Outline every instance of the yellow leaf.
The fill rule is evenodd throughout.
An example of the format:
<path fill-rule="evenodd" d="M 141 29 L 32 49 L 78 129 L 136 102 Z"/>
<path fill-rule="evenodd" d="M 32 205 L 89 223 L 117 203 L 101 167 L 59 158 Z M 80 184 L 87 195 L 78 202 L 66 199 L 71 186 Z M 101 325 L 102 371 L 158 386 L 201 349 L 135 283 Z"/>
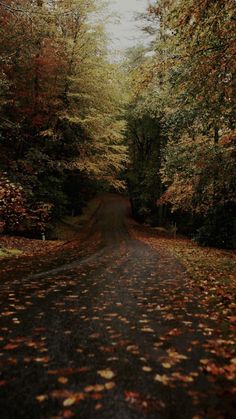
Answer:
<path fill-rule="evenodd" d="M 142 369 L 143 371 L 148 372 L 152 371 L 152 368 L 148 366 L 143 366 Z"/>
<path fill-rule="evenodd" d="M 38 395 L 40 396 L 36 396 L 36 400 L 40 402 L 42 402 L 46 400 L 47 399 L 47 395 Z"/>
<path fill-rule="evenodd" d="M 146 332 L 151 332 L 151 333 L 155 331 L 151 328 L 145 327 L 141 329 L 141 331 Z"/>
<path fill-rule="evenodd" d="M 109 369 L 104 369 L 106 370 L 101 370 L 97 371 L 98 375 L 99 375 L 103 378 L 107 379 L 111 379 L 115 376 L 114 372 Z"/>
<path fill-rule="evenodd" d="M 169 377 L 165 375 L 161 375 L 157 374 L 156 375 L 154 378 L 154 380 L 160 382 L 165 385 L 168 385 L 170 380 L 169 381 Z"/>
<path fill-rule="evenodd" d="M 171 368 L 171 364 L 166 362 L 161 364 L 163 365 L 162 366 L 167 369 Z"/>
<path fill-rule="evenodd" d="M 76 402 L 76 398 L 75 397 L 71 397 L 66 399 L 65 399 L 63 403 L 63 406 L 67 407 L 72 405 Z"/>
<path fill-rule="evenodd" d="M 201 364 L 206 365 L 210 362 L 209 361 L 208 359 L 201 359 L 200 362 Z"/>

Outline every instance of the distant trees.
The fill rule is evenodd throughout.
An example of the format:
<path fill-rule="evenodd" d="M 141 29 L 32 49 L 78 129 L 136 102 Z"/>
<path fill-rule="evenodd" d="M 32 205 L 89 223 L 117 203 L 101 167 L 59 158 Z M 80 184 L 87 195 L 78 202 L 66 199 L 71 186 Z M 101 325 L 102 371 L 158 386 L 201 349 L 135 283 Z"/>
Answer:
<path fill-rule="evenodd" d="M 101 5 L 93 0 L 58 0 L 48 2 L 43 0 L 32 1 L 28 0 L 2 0 L 0 4 L 0 34 L 1 38 L 0 51 L 1 62 L 0 67 L 0 167 L 6 173 L 9 180 L 23 188 L 24 199 L 28 206 L 36 206 L 47 205 L 53 218 L 59 216 L 76 201 L 67 194 L 68 179 L 73 172 L 80 179 L 84 189 L 85 179 L 102 179 L 116 187 L 123 186 L 117 175 L 123 167 L 126 160 L 126 148 L 123 144 L 123 135 L 124 123 L 122 119 L 123 105 L 122 80 L 117 65 L 108 62 L 107 43 L 102 20 Z M 83 199 L 81 190 L 75 190 L 78 197 L 78 210 Z M 16 229 L 8 224 L 8 230 Z M 28 222 L 27 230 L 31 228 Z"/>
<path fill-rule="evenodd" d="M 129 90 L 131 91 L 129 103 L 126 114 L 127 122 L 127 127 L 126 134 L 129 148 L 130 164 L 127 171 L 127 181 L 134 214 L 137 219 L 154 224 L 160 224 L 163 222 L 161 209 L 156 207 L 156 202 L 162 193 L 162 184 L 159 171 L 161 166 L 161 152 L 166 140 L 161 121 L 162 119 L 161 111 L 156 102 L 155 93 L 150 82 L 150 77 L 149 73 L 152 60 L 146 56 L 146 48 L 140 47 L 127 51 L 127 57 L 126 66 L 128 69 L 130 84 Z"/>

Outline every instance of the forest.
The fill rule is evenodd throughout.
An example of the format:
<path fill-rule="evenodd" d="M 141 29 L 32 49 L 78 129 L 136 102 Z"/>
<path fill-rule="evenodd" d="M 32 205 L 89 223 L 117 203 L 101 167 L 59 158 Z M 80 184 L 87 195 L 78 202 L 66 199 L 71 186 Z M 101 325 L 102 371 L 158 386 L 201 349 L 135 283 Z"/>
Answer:
<path fill-rule="evenodd" d="M 235 417 L 236 354 L 235 349 L 236 241 L 235 144 L 236 1 L 231 0 L 0 0 L 0 419 L 230 419 Z M 120 42 L 115 48 L 116 25 L 120 28 Z M 135 42 L 128 39 L 131 33 L 138 34 Z M 117 17 L 115 6 L 120 7 L 121 17 Z"/>
<path fill-rule="evenodd" d="M 200 244 L 233 249 L 236 242 L 235 207 L 235 0 L 170 1 L 166 0 L 150 3 L 146 13 L 138 18 L 143 22 L 143 31 L 150 35 L 150 43 L 126 50 L 124 59 L 120 62 L 111 57 L 107 33 L 105 29 L 106 13 L 103 2 L 92 0 L 1 0 L 0 5 L 1 56 L 0 81 L 0 204 L 0 232 L 40 238 L 43 233 L 51 237 L 54 223 L 66 214 L 79 214 L 86 201 L 100 191 L 119 191 L 130 196 L 134 216 L 139 221 L 152 226 L 170 227 L 176 225 L 179 233 L 189 236 Z"/>

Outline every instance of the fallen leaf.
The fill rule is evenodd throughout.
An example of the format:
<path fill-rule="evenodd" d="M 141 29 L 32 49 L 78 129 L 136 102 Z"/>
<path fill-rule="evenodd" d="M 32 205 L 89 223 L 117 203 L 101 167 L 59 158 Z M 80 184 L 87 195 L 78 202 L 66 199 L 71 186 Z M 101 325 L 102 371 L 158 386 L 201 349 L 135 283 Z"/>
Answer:
<path fill-rule="evenodd" d="M 36 400 L 41 403 L 42 402 L 46 400 L 48 398 L 47 395 L 38 395 L 37 397 L 36 395 Z"/>
<path fill-rule="evenodd" d="M 64 384 L 68 383 L 68 378 L 64 377 L 59 377 L 58 380 L 59 383 Z"/>
<path fill-rule="evenodd" d="M 97 392 L 96 393 L 92 393 L 91 396 L 92 399 L 95 400 L 101 400 L 102 398 L 102 397 L 101 393 Z"/>
<path fill-rule="evenodd" d="M 139 397 L 140 399 L 140 393 L 132 391 L 125 391 L 125 400 L 131 403 L 132 403 L 138 399 Z"/>
<path fill-rule="evenodd" d="M 2 348 L 5 350 L 13 350 L 17 348 L 19 346 L 16 344 L 12 344 L 10 343 L 6 345 Z"/>
<path fill-rule="evenodd" d="M 49 357 L 38 357 L 34 359 L 36 362 L 41 363 L 41 362 L 44 363 L 48 363 L 50 359 Z"/>
<path fill-rule="evenodd" d="M 105 383 L 105 388 L 106 390 L 110 390 L 114 388 L 116 384 L 114 383 L 116 382 L 107 382 L 109 383 Z"/>
<path fill-rule="evenodd" d="M 171 368 L 171 364 L 166 362 L 165 362 L 161 364 L 163 365 L 162 366 L 167 369 Z"/>
<path fill-rule="evenodd" d="M 149 332 L 153 333 L 155 331 L 151 328 L 145 327 L 140 329 L 142 330 L 141 331 L 145 332 Z"/>
<path fill-rule="evenodd" d="M 95 406 L 95 410 L 99 410 L 104 406 L 100 403 L 97 403 Z"/>
<path fill-rule="evenodd" d="M 154 378 L 154 380 L 160 382 L 164 385 L 168 385 L 170 381 L 169 377 L 165 375 L 162 375 L 156 374 Z"/>
<path fill-rule="evenodd" d="M 175 373 L 172 373 L 172 376 L 173 378 L 183 382 L 192 382 L 194 381 L 193 377 L 192 377 L 188 375 L 183 375 L 177 372 L 173 372 Z"/>
<path fill-rule="evenodd" d="M 99 392 L 103 391 L 105 387 L 103 385 L 99 384 L 94 384 L 96 385 L 90 385 L 85 387 L 84 390 L 86 392 Z"/>
<path fill-rule="evenodd" d="M 170 336 L 178 336 L 183 333 L 178 329 L 176 328 L 173 329 L 168 332 L 169 337 Z"/>
<path fill-rule="evenodd" d="M 73 412 L 70 410 L 65 410 L 63 413 L 63 418 L 70 418 L 75 416 L 74 412 Z"/>
<path fill-rule="evenodd" d="M 148 366 L 143 366 L 142 369 L 143 371 L 148 372 L 152 371 L 152 368 Z"/>
<path fill-rule="evenodd" d="M 102 378 L 109 379 L 113 378 L 115 375 L 113 371 L 109 369 L 104 369 L 106 370 L 101 370 L 97 371 L 98 375 L 100 375 Z"/>
<path fill-rule="evenodd" d="M 63 406 L 68 407 L 74 404 L 75 404 L 76 400 L 76 398 L 74 397 L 70 397 L 66 399 L 65 399 L 63 403 Z"/>

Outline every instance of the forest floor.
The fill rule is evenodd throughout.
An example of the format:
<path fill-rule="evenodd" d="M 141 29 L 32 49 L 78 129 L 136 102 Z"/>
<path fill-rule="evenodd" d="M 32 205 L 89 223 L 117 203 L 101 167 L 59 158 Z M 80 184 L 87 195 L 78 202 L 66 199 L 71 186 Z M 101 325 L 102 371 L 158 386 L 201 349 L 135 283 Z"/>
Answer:
<path fill-rule="evenodd" d="M 161 237 L 153 229 L 139 226 L 129 218 L 129 207 L 127 199 L 114 195 L 106 195 L 102 200 L 94 216 L 74 240 L 40 243 L 40 250 L 33 252 L 24 248 L 24 254 L 0 260 L 1 283 L 0 288 L 1 313 L 0 324 L 0 417 L 4 419 L 48 419 L 74 418 L 83 419 L 189 419 L 218 419 L 234 417 L 236 357 L 235 352 L 235 286 L 235 259 L 233 253 L 212 249 L 202 249 L 187 240 Z M 47 245 L 46 252 L 40 251 L 43 245 Z"/>

